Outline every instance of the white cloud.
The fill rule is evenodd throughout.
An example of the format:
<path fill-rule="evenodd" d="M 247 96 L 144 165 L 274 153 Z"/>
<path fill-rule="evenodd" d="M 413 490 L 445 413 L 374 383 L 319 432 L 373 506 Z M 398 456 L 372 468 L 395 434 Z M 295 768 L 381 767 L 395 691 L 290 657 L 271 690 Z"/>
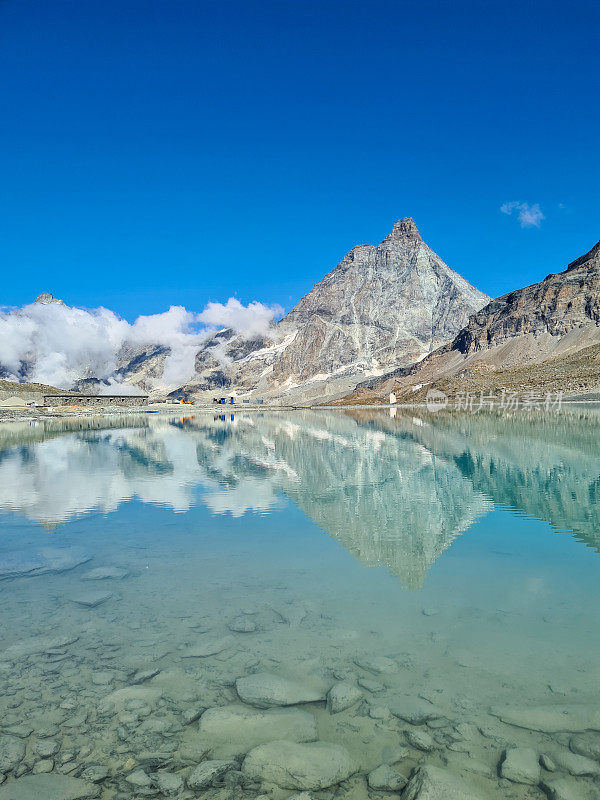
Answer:
<path fill-rule="evenodd" d="M 545 218 L 538 203 L 528 204 L 530 203 L 519 201 L 505 202 L 500 208 L 500 212 L 510 216 L 513 212 L 517 212 L 517 217 L 522 228 L 537 227 L 539 228 L 541 223 Z"/>
<path fill-rule="evenodd" d="M 244 306 L 236 299 L 230 298 L 225 304 L 210 302 L 200 314 L 189 311 L 181 306 L 173 306 L 163 313 L 139 316 L 132 325 L 106 308 L 88 309 L 70 307 L 60 303 L 33 303 L 16 310 L 0 310 L 0 365 L 7 377 L 18 380 L 23 378 L 23 365 L 27 365 L 26 379 L 69 389 L 80 378 L 92 377 L 110 381 L 110 389 L 116 392 L 119 385 L 115 378 L 119 350 L 126 344 L 136 347 L 144 345 L 161 345 L 169 348 L 161 383 L 168 385 L 180 385 L 193 376 L 196 353 L 218 327 L 228 327 L 247 338 L 259 335 L 268 335 L 274 320 L 283 310 L 278 306 L 270 307 L 256 301 Z"/>
<path fill-rule="evenodd" d="M 279 305 L 268 306 L 256 301 L 244 306 L 235 298 L 229 298 L 226 304 L 215 302 L 209 302 L 203 312 L 197 316 L 199 320 L 209 326 L 230 328 L 248 338 L 266 335 L 274 319 L 280 317 L 285 310 Z"/>

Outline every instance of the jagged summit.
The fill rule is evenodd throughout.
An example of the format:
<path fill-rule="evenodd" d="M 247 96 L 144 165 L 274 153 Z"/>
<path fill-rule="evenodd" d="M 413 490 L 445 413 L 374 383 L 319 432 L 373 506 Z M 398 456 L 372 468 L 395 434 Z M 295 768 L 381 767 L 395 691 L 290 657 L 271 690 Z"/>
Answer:
<path fill-rule="evenodd" d="M 415 240 L 421 240 L 421 238 L 417 225 L 411 217 L 405 217 L 395 223 L 390 234 L 385 238 L 387 239 L 383 241 L 404 239 Z"/>
<path fill-rule="evenodd" d="M 296 384 L 321 376 L 382 371 L 392 364 L 409 363 L 418 360 L 440 344 L 452 338 L 472 313 L 479 310 L 489 299 L 446 265 L 422 240 L 414 220 L 408 217 L 396 222 L 390 234 L 378 246 L 366 245 L 356 247 L 304 297 L 279 324 L 278 328 L 294 338 L 273 364 L 272 379 L 280 384 L 289 379 Z"/>
<path fill-rule="evenodd" d="M 55 304 L 64 305 L 63 301 L 59 298 L 55 298 L 52 294 L 47 292 L 43 292 L 38 295 L 34 302 L 37 304 Z"/>

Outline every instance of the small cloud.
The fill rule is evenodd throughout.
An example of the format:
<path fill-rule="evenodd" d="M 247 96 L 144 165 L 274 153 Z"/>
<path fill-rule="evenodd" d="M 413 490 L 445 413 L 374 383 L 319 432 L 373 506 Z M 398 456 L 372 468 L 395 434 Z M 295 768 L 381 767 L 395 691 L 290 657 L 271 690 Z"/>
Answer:
<path fill-rule="evenodd" d="M 568 215 L 573 215 L 574 211 L 573 207 L 564 202 L 560 202 L 557 204 L 557 208 L 564 213 Z"/>
<path fill-rule="evenodd" d="M 538 203 L 531 204 L 519 201 L 511 201 L 503 204 L 500 208 L 500 212 L 510 216 L 516 211 L 517 217 L 522 228 L 539 227 L 545 217 Z"/>

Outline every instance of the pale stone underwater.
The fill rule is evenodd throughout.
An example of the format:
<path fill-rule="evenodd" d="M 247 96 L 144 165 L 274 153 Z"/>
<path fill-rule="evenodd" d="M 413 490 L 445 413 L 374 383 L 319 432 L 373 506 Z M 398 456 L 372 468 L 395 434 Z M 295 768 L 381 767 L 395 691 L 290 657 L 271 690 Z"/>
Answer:
<path fill-rule="evenodd" d="M 0 797 L 69 796 L 136 797 L 287 798 L 306 790 L 312 798 L 423 797 L 528 798 L 597 796 L 600 761 L 598 602 L 598 462 L 593 413 L 533 418 L 390 416 L 375 412 L 310 412 L 243 417 L 147 418 L 6 429 L 0 452 L 0 525 L 1 671 Z"/>

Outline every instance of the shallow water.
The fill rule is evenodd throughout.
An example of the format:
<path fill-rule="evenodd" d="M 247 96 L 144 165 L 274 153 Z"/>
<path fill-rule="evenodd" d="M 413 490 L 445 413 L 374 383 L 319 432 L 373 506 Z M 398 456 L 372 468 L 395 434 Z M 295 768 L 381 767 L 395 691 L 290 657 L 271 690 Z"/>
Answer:
<path fill-rule="evenodd" d="M 400 790 L 368 790 L 365 776 L 384 762 L 407 777 L 423 763 L 445 768 L 479 798 L 542 798 L 552 794 L 551 781 L 566 779 L 561 797 L 598 798 L 600 765 L 599 636 L 600 580 L 600 465 L 596 411 L 563 409 L 559 414 L 472 415 L 335 411 L 176 417 L 149 415 L 7 424 L 0 431 L 0 772 L 8 774 L 0 795 L 21 775 L 46 771 L 96 779 L 102 798 L 168 797 L 286 798 L 297 793 L 240 767 L 246 753 L 266 738 L 241 724 L 232 737 L 193 719 L 201 709 L 240 703 L 235 680 L 262 671 L 297 681 L 311 702 L 291 704 L 315 718 L 318 739 L 345 747 L 356 770 L 352 776 L 311 794 L 315 798 L 399 797 Z M 506 748 L 530 748 L 554 760 L 554 772 L 542 767 L 529 783 L 515 782 L 501 765 Z M 178 787 L 200 761 L 219 758 L 238 760 L 210 788 Z M 321 699 L 340 680 L 361 691 L 350 707 L 336 713 Z M 116 567 L 115 576 L 87 581 L 92 569 Z M 532 721 L 532 707 L 552 706 L 540 724 Z M 166 774 L 173 783 L 173 795 L 157 787 Z M 569 723 L 552 724 L 552 712 L 569 717 Z"/>

